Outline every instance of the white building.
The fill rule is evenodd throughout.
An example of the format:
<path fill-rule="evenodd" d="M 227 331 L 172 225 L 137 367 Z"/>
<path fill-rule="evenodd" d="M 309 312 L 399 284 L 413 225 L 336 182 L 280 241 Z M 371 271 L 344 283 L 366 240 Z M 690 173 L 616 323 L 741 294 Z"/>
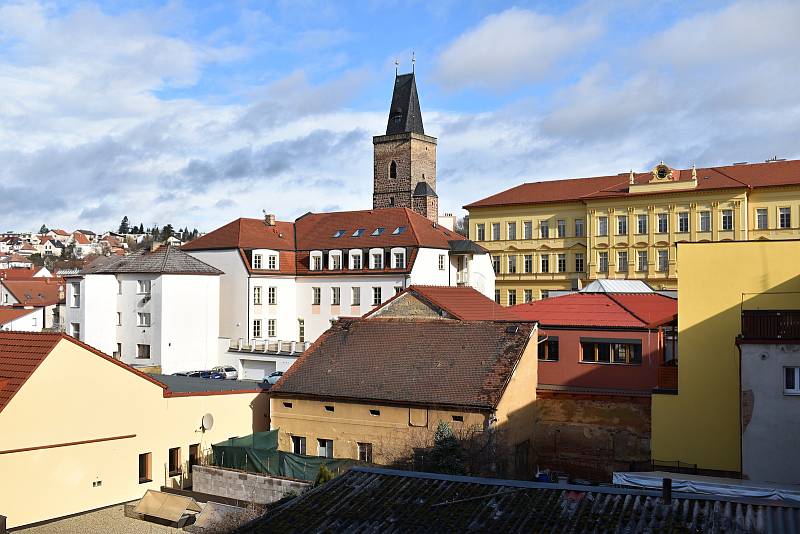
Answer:
<path fill-rule="evenodd" d="M 45 308 L 41 307 L 25 306 L 0 306 L 0 331 L 23 331 L 36 332 L 41 331 L 45 321 Z"/>
<path fill-rule="evenodd" d="M 100 258 L 79 274 L 67 277 L 66 307 L 67 311 L 67 333 L 131 365 L 142 367 L 160 366 L 162 373 L 169 373 L 209 368 L 216 364 L 218 355 L 219 297 L 221 271 L 173 247 L 162 247 L 154 251 L 143 251 L 133 255 Z"/>
<path fill-rule="evenodd" d="M 494 274 L 489 256 L 484 249 L 407 208 L 387 208 L 361 211 L 307 214 L 292 222 L 277 221 L 271 215 L 263 219 L 238 219 L 187 244 L 182 248 L 198 259 L 223 271 L 220 284 L 220 335 L 231 340 L 231 345 L 248 347 L 249 352 L 235 351 L 243 377 L 256 379 L 288 364 L 263 354 L 257 347 L 279 341 L 312 342 L 330 326 L 330 319 L 341 316 L 361 316 L 412 284 L 449 286 L 468 285 L 490 297 L 494 296 Z"/>

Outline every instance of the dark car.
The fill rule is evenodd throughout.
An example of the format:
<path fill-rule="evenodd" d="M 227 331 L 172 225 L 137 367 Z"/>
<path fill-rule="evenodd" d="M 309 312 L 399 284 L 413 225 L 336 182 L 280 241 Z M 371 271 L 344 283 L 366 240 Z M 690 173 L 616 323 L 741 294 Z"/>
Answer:
<path fill-rule="evenodd" d="M 211 379 L 216 379 L 225 380 L 227 377 L 225 372 L 212 372 L 210 376 Z"/>
<path fill-rule="evenodd" d="M 203 371 L 196 371 L 189 373 L 188 374 L 189 377 L 210 378 L 212 374 L 211 371 L 205 370 Z"/>

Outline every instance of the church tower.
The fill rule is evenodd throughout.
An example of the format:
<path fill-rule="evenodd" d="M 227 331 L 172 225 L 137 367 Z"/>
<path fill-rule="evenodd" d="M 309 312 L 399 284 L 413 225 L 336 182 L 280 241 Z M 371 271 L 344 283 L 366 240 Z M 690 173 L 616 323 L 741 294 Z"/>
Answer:
<path fill-rule="evenodd" d="M 374 150 L 374 181 L 373 208 L 402 207 L 410 208 L 434 222 L 438 222 L 438 198 L 436 192 L 436 154 L 437 138 L 425 135 L 414 73 L 396 75 L 390 111 L 385 135 L 375 136 L 373 140 Z"/>

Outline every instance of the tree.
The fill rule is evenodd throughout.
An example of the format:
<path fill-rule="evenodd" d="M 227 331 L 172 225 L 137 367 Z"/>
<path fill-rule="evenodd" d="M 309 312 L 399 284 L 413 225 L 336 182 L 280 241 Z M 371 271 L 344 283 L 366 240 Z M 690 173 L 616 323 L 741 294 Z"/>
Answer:
<path fill-rule="evenodd" d="M 168 224 L 163 227 L 161 234 L 161 238 L 162 240 L 166 240 L 174 235 L 174 230 L 172 224 Z"/>
<path fill-rule="evenodd" d="M 468 237 L 469 221 L 469 217 L 468 215 L 461 218 L 456 219 L 455 227 L 455 231 L 459 234 L 465 237 Z"/>
<path fill-rule="evenodd" d="M 318 473 L 314 482 L 314 487 L 321 485 L 333 479 L 335 474 L 323 464 L 321 464 Z"/>
<path fill-rule="evenodd" d="M 127 216 L 124 216 L 119 226 L 118 233 L 122 234 L 126 234 L 130 233 L 131 230 L 129 225 L 129 221 Z"/>
<path fill-rule="evenodd" d="M 434 436 L 434 446 L 431 452 L 431 456 L 432 469 L 436 472 L 447 474 L 465 474 L 464 459 L 464 453 L 461 444 L 454 434 L 451 426 L 443 421 L 439 421 Z"/>
<path fill-rule="evenodd" d="M 48 227 L 44 224 L 42 224 L 39 230 L 39 234 L 45 234 L 50 231 L 49 230 Z"/>

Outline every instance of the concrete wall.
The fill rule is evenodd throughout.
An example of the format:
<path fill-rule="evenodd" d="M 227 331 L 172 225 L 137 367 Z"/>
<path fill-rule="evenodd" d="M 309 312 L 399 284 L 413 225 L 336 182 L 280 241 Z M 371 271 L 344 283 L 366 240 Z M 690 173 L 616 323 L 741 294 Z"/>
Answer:
<path fill-rule="evenodd" d="M 250 473 L 215 467 L 195 465 L 192 470 L 192 490 L 196 492 L 224 497 L 241 501 L 259 504 L 268 504 L 279 500 L 289 493 L 299 494 L 311 487 L 311 483 L 275 477 L 262 474 Z"/>
<path fill-rule="evenodd" d="M 777 344 L 761 345 L 742 344 L 741 350 L 742 404 L 742 476 L 752 480 L 794 484 L 800 480 L 800 464 L 797 460 L 797 452 L 800 448 L 800 396 L 784 393 L 784 366 L 800 367 L 800 345 Z"/>

